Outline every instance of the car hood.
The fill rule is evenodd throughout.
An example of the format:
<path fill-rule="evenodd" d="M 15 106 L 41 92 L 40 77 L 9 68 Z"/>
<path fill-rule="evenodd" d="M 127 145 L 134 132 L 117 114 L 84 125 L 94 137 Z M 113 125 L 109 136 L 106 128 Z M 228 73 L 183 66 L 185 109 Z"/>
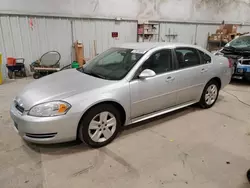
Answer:
<path fill-rule="evenodd" d="M 17 96 L 15 100 L 19 103 L 22 104 L 25 110 L 29 110 L 34 105 L 50 101 L 57 100 L 62 100 L 69 97 L 82 92 L 86 92 L 114 83 L 114 81 L 106 80 L 87 75 L 74 69 L 69 69 L 71 70 L 66 70 L 46 76 L 38 80 L 34 81 L 25 87 Z"/>
<path fill-rule="evenodd" d="M 220 52 L 224 54 L 225 55 L 231 55 L 246 56 L 250 56 L 250 49 L 248 48 L 241 48 L 227 47 L 223 47 Z"/>

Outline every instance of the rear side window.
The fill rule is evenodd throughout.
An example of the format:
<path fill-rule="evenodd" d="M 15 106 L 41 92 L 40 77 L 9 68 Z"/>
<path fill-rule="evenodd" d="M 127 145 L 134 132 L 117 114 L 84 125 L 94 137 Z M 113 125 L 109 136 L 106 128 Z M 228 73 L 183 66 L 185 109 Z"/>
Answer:
<path fill-rule="evenodd" d="M 200 58 L 197 50 L 192 48 L 176 48 L 175 52 L 176 54 L 177 60 L 179 65 L 179 69 L 187 68 L 190 67 L 200 65 Z"/>
<path fill-rule="evenodd" d="M 198 49 L 201 59 L 201 64 L 206 64 L 211 63 L 211 57 L 207 54 L 199 50 Z"/>

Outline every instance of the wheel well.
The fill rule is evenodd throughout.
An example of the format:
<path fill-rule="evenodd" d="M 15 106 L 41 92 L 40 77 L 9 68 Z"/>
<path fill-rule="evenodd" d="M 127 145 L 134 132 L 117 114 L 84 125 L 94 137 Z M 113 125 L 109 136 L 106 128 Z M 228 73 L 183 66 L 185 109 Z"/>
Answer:
<path fill-rule="evenodd" d="M 218 87 L 220 88 L 218 88 L 220 91 L 221 87 L 221 82 L 220 78 L 216 77 L 212 78 L 209 82 L 212 81 L 216 81 L 218 83 Z"/>
<path fill-rule="evenodd" d="M 120 113 L 121 117 L 121 122 L 123 126 L 126 120 L 126 113 L 124 109 L 119 103 L 112 101 L 106 101 L 104 102 L 103 102 L 96 104 L 88 109 L 82 116 L 78 124 L 77 133 L 76 132 L 77 136 L 78 139 L 78 130 L 80 126 L 80 124 L 87 112 L 91 109 L 97 106 L 104 104 L 109 104 L 114 106 Z"/>

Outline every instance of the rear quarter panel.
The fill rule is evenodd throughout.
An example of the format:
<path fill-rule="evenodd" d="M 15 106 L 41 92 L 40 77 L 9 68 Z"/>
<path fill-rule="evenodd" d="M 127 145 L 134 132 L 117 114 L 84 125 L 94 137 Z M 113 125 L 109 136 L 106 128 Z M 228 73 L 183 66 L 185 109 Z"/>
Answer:
<path fill-rule="evenodd" d="M 221 56 L 212 55 L 213 63 L 213 72 L 214 72 L 216 77 L 220 78 L 221 82 L 221 89 L 223 89 L 226 85 L 230 83 L 232 75 L 233 69 L 229 67 L 229 62 L 228 58 Z"/>

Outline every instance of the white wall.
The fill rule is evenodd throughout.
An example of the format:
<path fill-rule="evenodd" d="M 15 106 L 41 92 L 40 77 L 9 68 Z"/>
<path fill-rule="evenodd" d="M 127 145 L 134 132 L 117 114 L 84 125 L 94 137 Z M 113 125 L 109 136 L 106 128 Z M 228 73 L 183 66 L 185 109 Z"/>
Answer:
<path fill-rule="evenodd" d="M 5 66 L 7 57 L 24 58 L 27 71 L 29 71 L 29 65 L 40 58 L 46 51 L 57 50 L 61 55 L 60 65 L 62 67 L 71 63 L 74 52 L 72 45 L 72 41 L 78 40 L 84 43 L 84 55 L 86 59 L 94 57 L 94 39 L 96 42 L 96 52 L 99 53 L 116 44 L 127 42 L 136 42 L 137 22 L 133 21 L 124 21 L 118 22 L 110 20 L 99 20 L 77 19 L 58 18 L 32 17 L 33 27 L 30 26 L 30 17 L 22 16 L 0 16 L 0 52 L 3 56 L 3 63 L 2 67 L 4 78 L 7 74 L 7 70 Z M 118 38 L 112 38 L 111 33 L 114 31 L 119 33 Z"/>
<path fill-rule="evenodd" d="M 49 15 L 58 15 L 80 17 L 84 16 L 89 17 L 106 17 L 110 18 L 119 17 L 135 19 L 154 19 L 175 20 L 210 21 L 221 21 L 250 22 L 250 17 L 247 15 L 250 10 L 250 0 L 0 0 L 0 12 L 3 13 L 36 14 Z"/>

